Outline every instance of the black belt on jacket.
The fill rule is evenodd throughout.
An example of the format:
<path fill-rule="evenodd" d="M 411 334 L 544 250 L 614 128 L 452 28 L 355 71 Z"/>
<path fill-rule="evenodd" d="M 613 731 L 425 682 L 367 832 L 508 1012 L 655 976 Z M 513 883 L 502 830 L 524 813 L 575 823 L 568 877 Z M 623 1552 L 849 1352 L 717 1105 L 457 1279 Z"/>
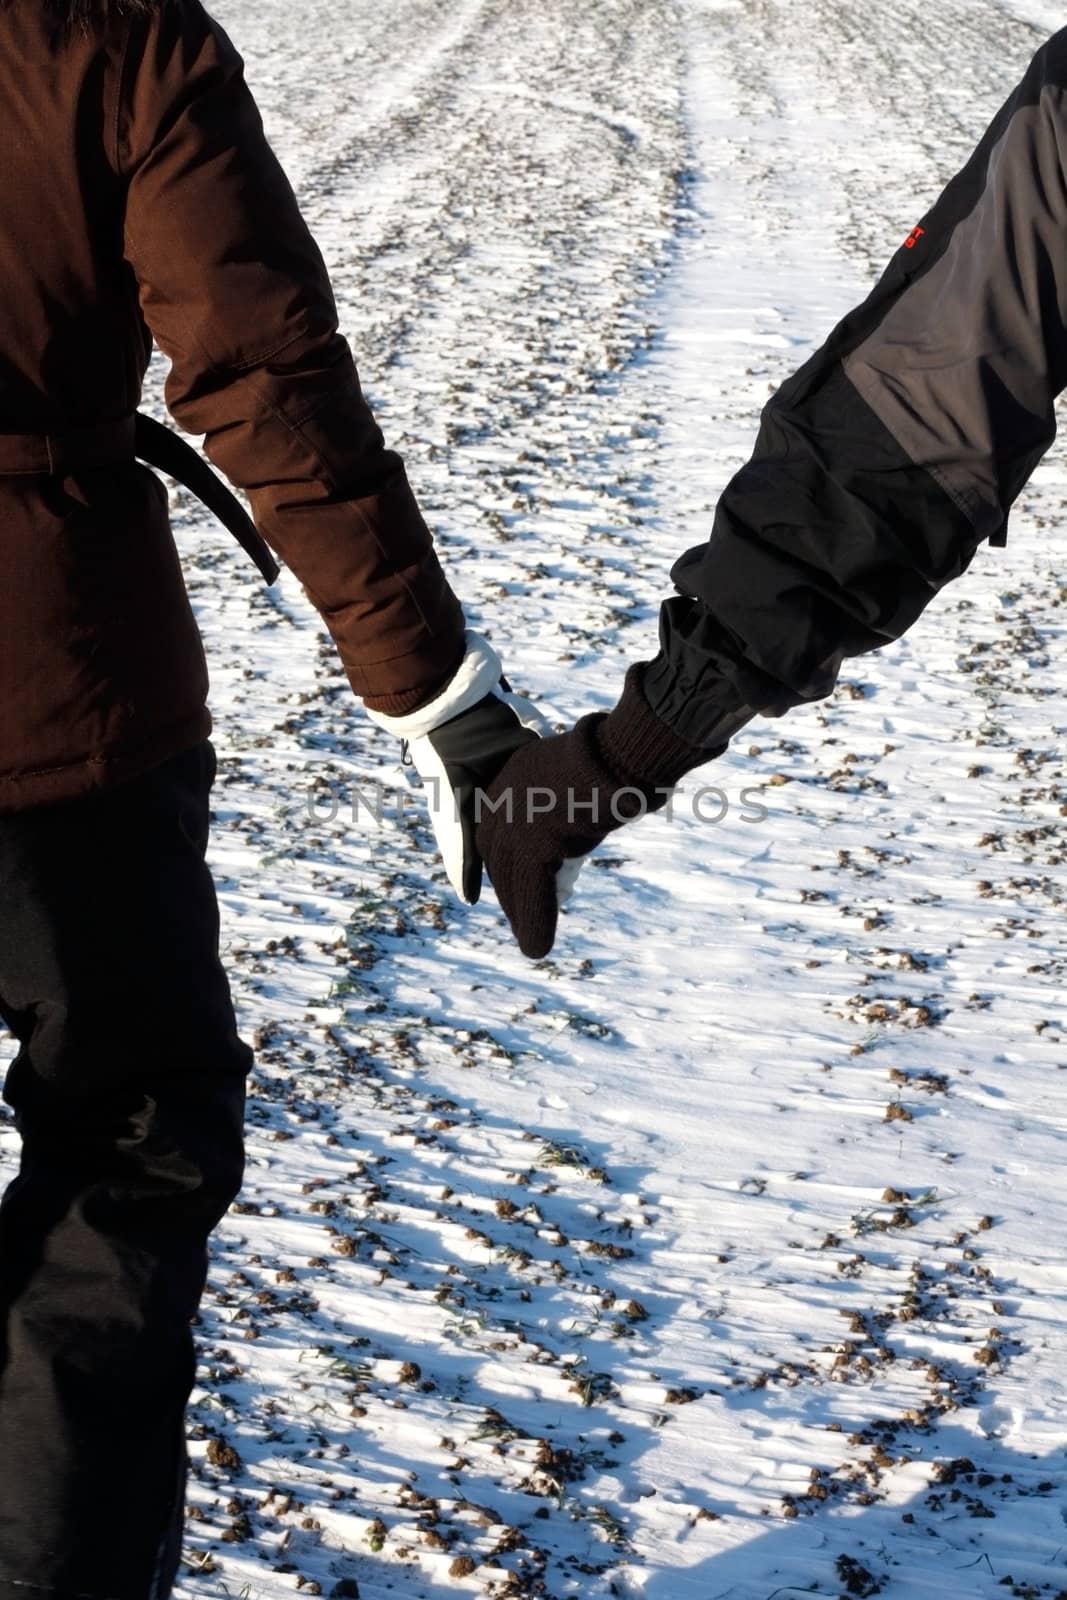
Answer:
<path fill-rule="evenodd" d="M 279 577 L 279 568 L 271 552 L 236 497 L 190 444 L 166 427 L 141 412 L 118 421 L 61 430 L 54 433 L 20 434 L 0 432 L 0 476 L 45 474 L 56 475 L 86 467 L 101 466 L 135 458 L 161 470 L 186 486 L 237 539 L 269 585 Z"/>

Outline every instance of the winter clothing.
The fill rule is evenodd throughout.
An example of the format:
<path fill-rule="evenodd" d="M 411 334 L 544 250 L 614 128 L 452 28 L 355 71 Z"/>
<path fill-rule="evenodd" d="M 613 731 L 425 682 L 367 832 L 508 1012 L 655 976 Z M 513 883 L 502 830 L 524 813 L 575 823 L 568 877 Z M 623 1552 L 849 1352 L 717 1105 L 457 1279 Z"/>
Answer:
<path fill-rule="evenodd" d="M 752 457 L 730 481 L 719 500 L 709 541 L 685 551 L 670 571 L 678 592 L 660 608 L 660 649 L 643 680 L 650 705 L 677 733 L 699 745 L 718 716 L 744 701 L 774 716 L 832 691 L 843 660 L 880 647 L 904 634 L 941 587 L 965 571 L 982 540 L 1003 544 L 1011 505 L 1055 436 L 1053 401 L 1067 380 L 1067 39 L 1066 29 L 1044 44 L 966 163 L 896 253 L 867 299 L 840 322 L 820 349 L 768 400 Z"/>
<path fill-rule="evenodd" d="M 213 762 L 204 657 L 169 528 L 166 490 L 135 453 L 194 483 L 270 574 L 271 561 L 219 481 L 190 474 L 174 440 L 135 416 L 153 333 L 171 360 L 167 404 L 225 476 L 248 492 L 259 531 L 302 580 L 331 630 L 354 690 L 375 708 L 400 716 L 437 694 L 464 659 L 464 624 L 396 455 L 387 451 L 362 394 L 322 261 L 267 142 L 233 45 L 196 0 L 161 0 L 153 7 L 78 6 L 85 30 L 56 28 L 44 0 L 0 0 L 0 134 L 5 223 L 0 235 L 0 508 L 5 563 L 0 622 L 0 1014 L 21 1045 L 3 1089 L 22 1138 L 21 1171 L 0 1201 L 0 1600 L 50 1593 L 62 1600 L 165 1600 L 179 1566 L 185 1477 L 184 1410 L 196 1368 L 190 1326 L 205 1282 L 208 1236 L 241 1186 L 247 1046 L 240 1041 L 218 952 L 218 908 L 204 857 Z"/>
<path fill-rule="evenodd" d="M 482 636 L 468 629 L 465 658 L 444 690 L 422 707 L 400 718 L 369 710 L 372 720 L 405 743 L 407 756 L 427 788 L 431 818 L 449 879 L 458 896 L 469 905 L 479 901 L 483 866 L 475 842 L 475 803 L 515 749 L 551 733 L 550 724 L 531 701 L 511 692 L 495 650 Z"/>
<path fill-rule="evenodd" d="M 21 1046 L 3 1087 L 23 1140 L 20 1171 L 0 1202 L 0 1600 L 24 1600 L 27 1594 L 112 1600 L 163 1600 L 178 1568 L 186 1461 L 183 1414 L 194 1376 L 193 1317 L 204 1285 L 207 1237 L 241 1186 L 244 1086 L 252 1055 L 236 1034 L 229 989 L 218 958 L 218 911 L 204 855 L 214 755 L 204 742 L 110 791 L 0 817 L 0 1013 Z"/>
<path fill-rule="evenodd" d="M 183 484 L 210 509 L 235 538 L 249 556 L 268 585 L 273 584 L 280 575 L 280 568 L 247 513 L 224 483 L 211 470 L 196 450 L 176 433 L 139 411 L 134 418 L 135 453 L 139 459 L 168 473 Z"/>
<path fill-rule="evenodd" d="M 831 693 L 844 659 L 878 648 L 903 634 L 942 586 L 965 571 L 983 538 L 1002 546 L 1011 505 L 1055 436 L 1054 398 L 1067 383 L 1067 41 L 1066 29 L 1044 44 L 963 168 L 894 256 L 875 288 L 766 404 L 752 459 L 731 479 L 719 501 L 709 542 L 686 551 L 670 570 L 678 593 L 660 607 L 660 652 L 640 668 L 644 711 L 636 705 L 633 669 L 616 712 L 639 746 L 657 751 L 668 732 L 711 759 L 715 747 L 758 713 L 774 715 Z M 556 916 L 551 870 L 561 857 L 591 849 L 611 829 L 567 821 L 554 809 L 541 817 L 489 818 L 477 835 L 490 877 L 526 954 L 545 954 L 553 942 Z M 628 769 L 647 781 L 671 772 L 617 742 L 605 776 L 595 777 L 604 732 L 587 716 L 567 735 L 513 756 L 490 792 L 513 791 L 520 813 L 525 792 L 568 785 L 605 786 Z"/>
<path fill-rule="evenodd" d="M 300 578 L 331 631 L 354 691 L 382 710 L 403 713 L 437 691 L 462 659 L 464 624 L 397 456 L 387 450 L 361 391 L 323 263 L 265 135 L 235 47 L 196 0 L 162 0 L 150 15 L 103 14 L 84 30 L 57 30 L 39 0 L 11 0 L 0 7 L 0 142 L 4 151 L 4 226 L 0 233 L 0 433 L 58 436 L 107 425 L 127 427 L 138 405 L 152 334 L 173 362 L 166 401 L 180 425 L 205 439 L 206 454 L 230 481 L 248 492 L 258 530 Z M 109 787 L 204 739 L 210 728 L 205 662 L 169 528 L 164 485 L 125 449 L 93 464 L 73 465 L 60 454 L 49 470 L 0 474 L 5 569 L 0 604 L 0 813 Z"/>
<path fill-rule="evenodd" d="M 723 752 L 727 740 L 704 750 L 692 746 L 652 713 L 640 687 L 645 664 L 637 663 L 628 670 L 620 699 L 613 711 L 586 714 L 570 731 L 523 747 L 507 762 L 478 807 L 477 845 L 498 898 L 524 954 L 536 959 L 548 953 L 554 943 L 558 907 L 574 879 L 571 873 L 561 886 L 558 876 L 567 859 L 584 856 L 622 823 L 663 807 L 682 775 Z"/>
<path fill-rule="evenodd" d="M 0 476 L 61 475 L 87 467 L 119 464 L 133 457 L 167 472 L 190 488 L 219 518 L 247 552 L 269 584 L 279 577 L 279 567 L 243 507 L 192 446 L 171 430 L 141 412 L 114 423 L 99 424 L 57 432 L 20 434 L 12 432 L 0 433 Z"/>

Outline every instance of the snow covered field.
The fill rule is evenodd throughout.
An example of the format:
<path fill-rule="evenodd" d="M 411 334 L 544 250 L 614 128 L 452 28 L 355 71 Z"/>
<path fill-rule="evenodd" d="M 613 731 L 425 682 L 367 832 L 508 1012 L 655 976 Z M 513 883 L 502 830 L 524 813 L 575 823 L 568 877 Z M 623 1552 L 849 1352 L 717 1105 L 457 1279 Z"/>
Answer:
<path fill-rule="evenodd" d="M 182 490 L 173 501 L 191 591 L 210 651 L 220 767 L 212 854 L 241 1026 L 256 1044 L 246 1189 L 216 1237 L 192 1408 L 190 1512 L 181 1598 L 310 1594 L 425 1600 L 454 1595 L 770 1600 L 771 1595 L 1055 1596 L 1067 1590 L 1067 1030 L 1064 467 L 1057 446 L 1021 496 L 1005 551 L 984 550 L 901 644 L 851 664 L 830 701 L 744 730 L 725 759 L 685 780 L 673 810 L 613 837 L 584 871 L 551 958 L 532 965 L 512 945 L 490 890 L 472 911 L 450 896 L 410 774 L 352 699 L 325 635 L 290 573 L 271 592 Z M 750 451 L 762 402 L 856 301 L 970 150 L 1057 16 L 1040 0 L 217 0 L 331 268 L 363 378 L 390 443 L 400 449 L 472 624 L 491 634 L 511 678 L 561 721 L 614 701 L 626 662 L 651 655 L 670 560 L 707 533 L 718 490 Z"/>

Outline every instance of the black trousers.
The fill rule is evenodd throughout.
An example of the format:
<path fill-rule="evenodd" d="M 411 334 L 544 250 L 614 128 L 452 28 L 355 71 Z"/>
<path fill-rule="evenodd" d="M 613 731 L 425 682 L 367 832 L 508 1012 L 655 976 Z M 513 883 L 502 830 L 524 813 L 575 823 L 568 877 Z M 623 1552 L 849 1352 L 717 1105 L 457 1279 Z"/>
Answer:
<path fill-rule="evenodd" d="M 206 1278 L 208 1236 L 242 1185 L 245 1086 L 252 1053 L 237 1036 L 228 984 L 218 958 L 218 913 L 214 886 L 204 859 L 215 756 L 207 741 L 110 792 L 0 818 L 0 1013 L 19 1043 L 3 1089 L 22 1140 L 19 1170 L 0 1202 L 0 1600 L 33 1600 L 33 1589 L 92 1600 L 159 1600 L 170 1592 L 180 1561 L 186 1473 L 184 1414 L 196 1367 L 191 1326 Z"/>

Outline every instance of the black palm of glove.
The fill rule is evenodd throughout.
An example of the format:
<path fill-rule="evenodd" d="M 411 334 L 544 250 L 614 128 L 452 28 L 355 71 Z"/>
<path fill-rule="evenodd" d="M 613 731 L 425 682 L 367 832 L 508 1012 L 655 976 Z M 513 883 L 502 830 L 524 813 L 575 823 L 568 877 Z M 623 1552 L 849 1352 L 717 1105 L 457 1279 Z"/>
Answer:
<path fill-rule="evenodd" d="M 485 792 L 512 755 L 525 745 L 540 742 L 540 734 L 520 721 L 512 704 L 497 693 L 489 693 L 475 705 L 434 729 L 425 739 L 442 770 L 437 780 L 443 789 L 440 804 L 452 810 L 436 828 L 450 878 L 459 880 L 456 886 L 465 903 L 476 904 L 481 894 L 482 861 L 477 848 L 475 808 L 478 791 Z M 424 755 L 422 771 L 425 778 L 428 760 Z M 508 691 L 507 679 L 501 679 L 501 688 Z"/>
<path fill-rule="evenodd" d="M 509 757 L 524 744 L 551 733 L 551 725 L 533 703 L 512 691 L 502 672 L 500 659 L 487 640 L 475 631 L 466 630 L 464 655 L 457 670 L 431 700 L 402 715 L 366 708 L 374 723 L 401 740 L 405 760 L 414 767 L 427 790 L 432 825 L 450 882 L 464 903 L 474 904 L 480 897 L 482 865 L 475 843 L 475 809 L 479 793 L 496 776 Z"/>
<path fill-rule="evenodd" d="M 581 718 L 570 731 L 538 740 L 517 750 L 490 785 L 481 804 L 475 843 L 523 954 L 536 959 L 548 954 L 555 939 L 561 887 L 568 877 L 567 861 L 586 854 L 623 823 L 665 805 L 675 784 L 689 771 L 723 752 L 725 743 L 706 750 L 691 746 L 652 713 L 640 688 L 643 662 L 629 669 L 620 701 L 610 713 L 591 713 Z"/>

